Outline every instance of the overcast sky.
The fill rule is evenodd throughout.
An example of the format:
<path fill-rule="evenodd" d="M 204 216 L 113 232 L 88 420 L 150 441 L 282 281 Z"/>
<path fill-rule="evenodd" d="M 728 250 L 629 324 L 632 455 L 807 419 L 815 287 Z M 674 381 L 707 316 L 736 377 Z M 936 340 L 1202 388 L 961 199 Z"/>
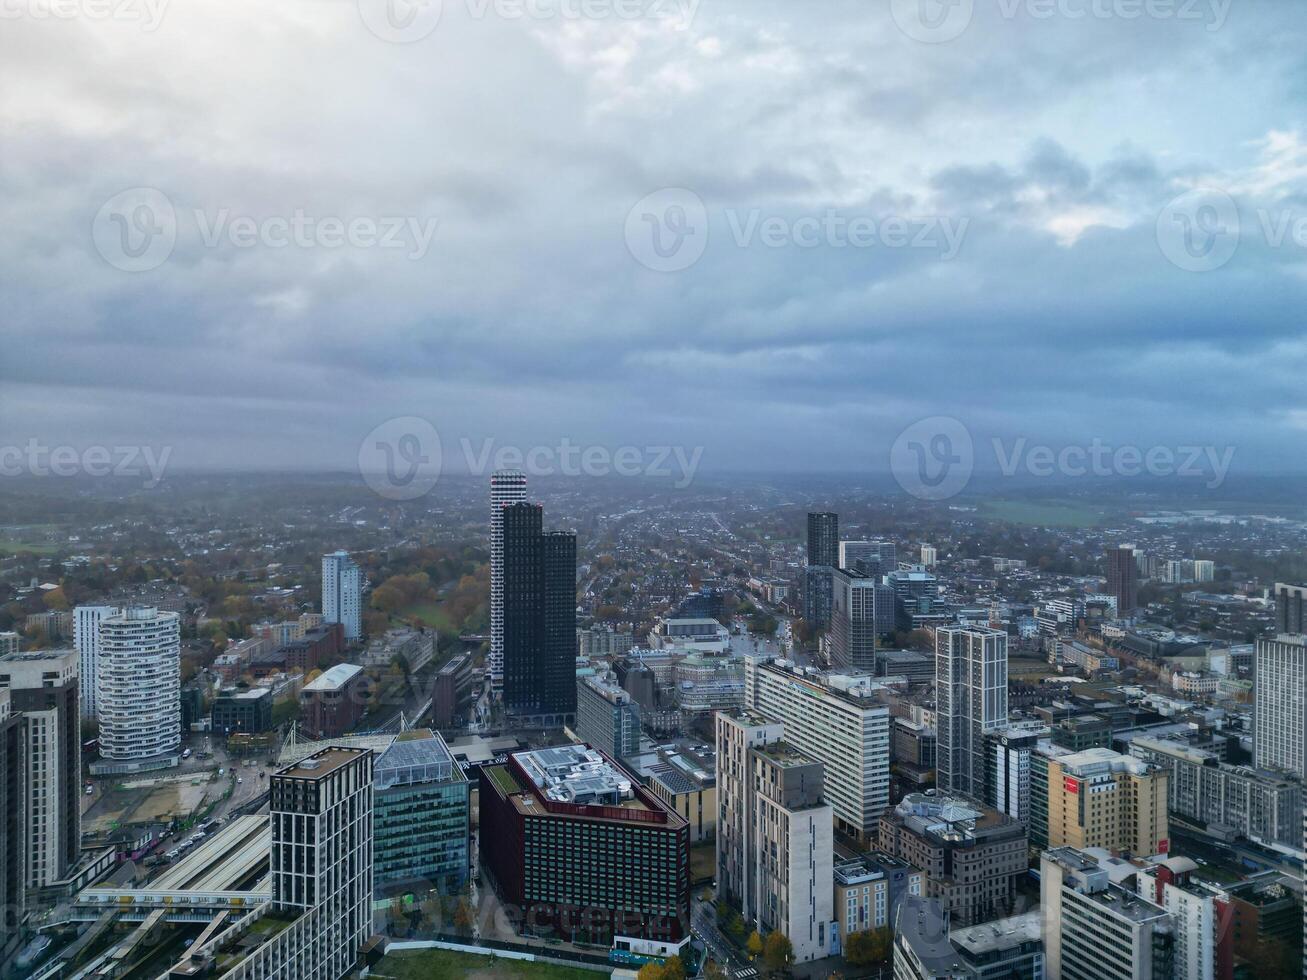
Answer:
<path fill-rule="evenodd" d="M 448 470 L 465 469 L 464 446 L 703 446 L 702 469 L 883 469 L 898 434 L 924 417 L 957 419 L 980 445 L 1236 446 L 1242 471 L 1302 470 L 1307 430 L 1307 193 L 1307 8 L 1288 0 L 980 0 L 922 0 L 634 0 L 548 0 L 444 0 L 443 9 L 376 0 L 0 0 L 0 444 L 172 446 L 174 467 L 353 467 L 367 433 L 393 417 L 422 416 L 439 431 Z"/>

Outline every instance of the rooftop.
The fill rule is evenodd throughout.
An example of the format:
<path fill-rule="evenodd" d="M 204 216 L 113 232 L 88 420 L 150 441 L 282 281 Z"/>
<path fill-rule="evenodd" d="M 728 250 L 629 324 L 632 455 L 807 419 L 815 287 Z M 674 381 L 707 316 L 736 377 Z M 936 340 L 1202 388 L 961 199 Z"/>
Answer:
<path fill-rule="evenodd" d="M 546 799 L 556 802 L 583 805 L 620 805 L 634 798 L 631 777 L 606 760 L 599 752 L 582 745 L 569 745 L 514 754 L 514 758 Z"/>
<path fill-rule="evenodd" d="M 466 782 L 462 769 L 455 762 L 442 737 L 428 729 L 418 729 L 400 734 L 374 763 L 374 784 L 377 789 L 384 790 L 399 785 L 442 782 Z"/>
<path fill-rule="evenodd" d="M 1026 943 L 1037 943 L 1042 941 L 1042 909 L 1034 909 L 1022 915 L 987 922 L 950 931 L 952 943 L 974 958 L 1020 946 Z"/>
<path fill-rule="evenodd" d="M 292 765 L 278 771 L 273 777 L 319 779 L 363 756 L 370 754 L 371 750 L 364 748 L 352 748 L 332 747 L 320 751 Z"/>
<path fill-rule="evenodd" d="M 302 688 L 303 691 L 328 691 L 337 690 L 363 672 L 363 667 L 349 664 L 339 664 L 325 671 Z"/>
<path fill-rule="evenodd" d="M 758 755 L 771 761 L 783 768 L 806 766 L 816 764 L 814 760 L 786 742 L 775 742 L 762 746 L 758 746 L 753 749 Z"/>

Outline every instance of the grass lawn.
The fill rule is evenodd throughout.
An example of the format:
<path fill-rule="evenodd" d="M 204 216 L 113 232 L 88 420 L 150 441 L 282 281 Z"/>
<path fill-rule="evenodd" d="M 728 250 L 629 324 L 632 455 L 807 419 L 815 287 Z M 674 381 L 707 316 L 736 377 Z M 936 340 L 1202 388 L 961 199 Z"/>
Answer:
<path fill-rule="evenodd" d="M 425 627 L 433 628 L 444 634 L 451 634 L 457 631 L 445 613 L 441 604 L 434 603 L 424 605 L 414 606 L 403 610 L 397 614 L 399 618 L 415 620 Z"/>
<path fill-rule="evenodd" d="M 24 553 L 30 553 L 40 556 L 47 556 L 55 553 L 57 546 L 50 544 L 36 544 L 17 541 L 10 539 L 0 539 L 0 555 L 8 555 Z"/>
<path fill-rule="evenodd" d="M 597 980 L 605 974 L 594 971 L 550 963 L 530 962 L 441 950 L 397 951 L 384 957 L 374 970 L 372 976 L 381 980 L 388 978 L 395 980 L 503 980 Z"/>
<path fill-rule="evenodd" d="M 1052 501 L 1024 500 L 999 500 L 985 500 L 980 506 L 979 511 L 982 517 L 1019 524 L 1064 528 L 1087 528 L 1097 526 L 1104 522 L 1106 515 L 1105 511 L 1089 506 Z"/>

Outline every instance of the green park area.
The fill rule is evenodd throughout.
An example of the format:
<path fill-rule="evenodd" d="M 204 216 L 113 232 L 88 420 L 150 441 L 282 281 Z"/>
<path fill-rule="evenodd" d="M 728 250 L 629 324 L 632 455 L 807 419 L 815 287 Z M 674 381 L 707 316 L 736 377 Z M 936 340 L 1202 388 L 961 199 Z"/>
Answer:
<path fill-rule="evenodd" d="M 597 980 L 605 974 L 596 971 L 550 963 L 535 962 L 433 949 L 429 950 L 395 952 L 386 956 L 373 971 L 373 977 L 394 980 L 517 980 Z"/>

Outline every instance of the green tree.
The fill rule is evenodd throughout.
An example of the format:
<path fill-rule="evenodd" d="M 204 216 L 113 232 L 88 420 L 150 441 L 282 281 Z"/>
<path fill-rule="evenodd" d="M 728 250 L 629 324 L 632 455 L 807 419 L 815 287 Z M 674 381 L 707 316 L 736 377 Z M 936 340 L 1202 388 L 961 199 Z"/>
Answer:
<path fill-rule="evenodd" d="M 865 966 L 882 962 L 889 956 L 892 934 L 888 928 L 882 928 L 853 933 L 848 936 L 845 945 L 845 957 L 852 966 Z"/>
<path fill-rule="evenodd" d="M 777 930 L 768 935 L 763 944 L 763 961 L 768 972 L 775 975 L 785 972 L 794 960 L 794 955 L 791 941 L 782 933 Z"/>

